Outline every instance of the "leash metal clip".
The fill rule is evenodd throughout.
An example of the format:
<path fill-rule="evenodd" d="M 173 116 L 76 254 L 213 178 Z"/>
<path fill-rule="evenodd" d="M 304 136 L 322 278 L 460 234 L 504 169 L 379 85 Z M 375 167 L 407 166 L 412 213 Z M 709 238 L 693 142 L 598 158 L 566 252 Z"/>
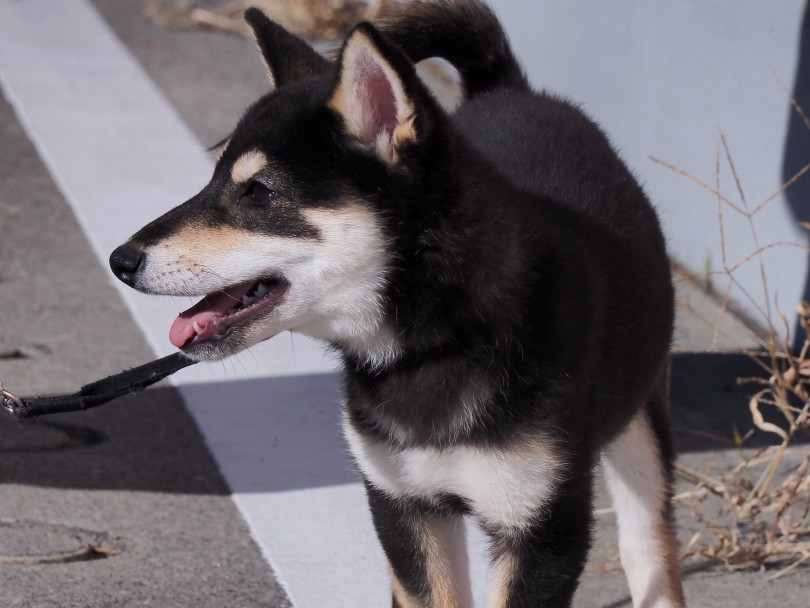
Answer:
<path fill-rule="evenodd" d="M 0 397 L 2 397 L 2 404 L 4 408 L 12 414 L 15 415 L 21 410 L 25 408 L 25 406 L 21 399 L 3 387 L 2 382 L 0 382 Z"/>

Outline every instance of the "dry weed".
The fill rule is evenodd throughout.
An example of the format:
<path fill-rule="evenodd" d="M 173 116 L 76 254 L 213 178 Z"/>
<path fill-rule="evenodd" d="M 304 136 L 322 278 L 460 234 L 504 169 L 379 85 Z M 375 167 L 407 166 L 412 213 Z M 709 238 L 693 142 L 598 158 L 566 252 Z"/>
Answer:
<path fill-rule="evenodd" d="M 778 441 L 777 445 L 755 450 L 745 448 L 746 437 L 734 436 L 741 455 L 739 463 L 729 469 L 712 472 L 710 461 L 703 472 L 678 464 L 678 476 L 696 484 L 692 490 L 679 497 L 701 528 L 685 547 L 684 558 L 702 557 L 736 568 L 777 568 L 766 580 L 773 580 L 786 574 L 810 559 L 810 449 L 795 446 L 797 435 L 810 429 L 810 304 L 802 301 L 797 307 L 800 326 L 806 337 L 798 352 L 793 351 L 789 321 L 769 289 L 763 253 L 775 247 L 796 247 L 809 252 L 807 246 L 790 242 L 761 243 L 757 231 L 756 216 L 810 169 L 810 162 L 775 192 L 753 208 L 748 204 L 725 137 L 721 135 L 718 147 L 714 187 L 681 168 L 654 158 L 655 162 L 685 177 L 710 193 L 716 199 L 723 268 L 711 274 L 725 278 L 726 286 L 721 295 L 721 314 L 725 314 L 732 302 L 732 289 L 736 289 L 757 313 L 758 319 L 766 328 L 764 333 L 752 329 L 751 333 L 760 346 L 756 349 L 740 347 L 762 370 L 762 377 L 739 378 L 738 383 L 754 387 L 748 406 L 755 426 Z M 747 221 L 755 251 L 734 263 L 727 256 L 724 213 L 737 213 Z M 758 300 L 737 280 L 736 272 L 748 263 L 758 263 L 763 297 Z M 721 159 L 726 162 L 733 178 L 736 194 L 734 198 L 722 194 L 720 186 Z M 810 123 L 791 95 L 790 101 L 810 129 Z M 720 330 L 718 320 L 702 319 L 713 326 L 716 335 Z M 733 335 L 723 337 L 734 342 Z"/>
<path fill-rule="evenodd" d="M 232 0 L 213 7 L 201 6 L 201 2 L 185 0 L 150 0 L 145 9 L 146 16 L 159 26 L 179 28 L 206 28 L 236 33 L 248 37 L 252 35 L 242 16 L 248 7 L 258 7 L 269 17 L 290 31 L 309 40 L 332 40 L 343 36 L 359 21 L 376 19 L 394 6 L 397 0 L 297 0 L 293 2 L 284 0 Z"/>

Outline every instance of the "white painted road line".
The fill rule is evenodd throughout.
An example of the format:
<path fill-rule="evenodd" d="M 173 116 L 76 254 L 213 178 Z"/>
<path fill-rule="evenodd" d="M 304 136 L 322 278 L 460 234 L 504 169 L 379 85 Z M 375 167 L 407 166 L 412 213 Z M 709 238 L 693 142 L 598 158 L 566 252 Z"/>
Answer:
<path fill-rule="evenodd" d="M 222 366 L 200 365 L 181 372 L 174 379 L 210 448 L 256 540 L 297 607 L 349 608 L 387 606 L 390 601 L 385 561 L 373 533 L 362 488 L 343 449 L 338 428 L 339 392 L 333 362 L 315 342 L 285 334 Z M 104 265 L 110 252 L 138 228 L 195 193 L 208 181 L 213 163 L 147 75 L 87 1 L 58 2 L 27 0 L 23 2 L 0 2 L 0 84 Z M 178 309 L 189 303 L 144 296 L 114 281 L 157 356 L 172 352 L 167 330 Z M 478 598 L 486 594 L 483 560 L 476 560 L 472 569 Z M 474 532 L 471 542 L 478 550 L 484 541 Z"/>
<path fill-rule="evenodd" d="M 385 568 L 367 516 L 362 490 L 340 445 L 337 428 L 338 394 L 337 382 L 280 379 L 287 392 L 267 381 L 244 380 L 266 376 L 333 372 L 334 364 L 313 341 L 296 338 L 293 348 L 288 334 L 254 349 L 235 363 L 189 368 L 176 377 L 188 406 L 214 454 L 255 537 L 296 605 L 361 606 L 376 596 L 388 597 Z M 0 2 L 0 77 L 4 91 L 105 266 L 109 252 L 139 227 L 196 193 L 210 177 L 212 162 L 166 100 L 88 2 Z M 166 334 L 171 320 L 187 303 L 143 296 L 114 281 L 157 355 L 172 352 Z M 313 488 L 305 468 L 326 462 L 343 471 L 342 477 Z M 295 436 L 299 448 L 310 446 L 312 458 L 297 461 L 278 446 Z M 318 531 L 313 531 L 306 515 L 317 516 Z M 338 560 L 346 565 L 343 571 L 333 565 Z M 295 489 L 269 491 L 270 487 Z"/>

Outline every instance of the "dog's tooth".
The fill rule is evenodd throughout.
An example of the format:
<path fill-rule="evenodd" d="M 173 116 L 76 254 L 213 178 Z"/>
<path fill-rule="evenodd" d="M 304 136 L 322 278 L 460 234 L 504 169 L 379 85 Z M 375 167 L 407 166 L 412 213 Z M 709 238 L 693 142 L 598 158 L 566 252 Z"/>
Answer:
<path fill-rule="evenodd" d="M 193 327 L 194 329 L 197 334 L 201 334 L 203 331 L 203 329 L 196 320 L 193 323 Z"/>
<path fill-rule="evenodd" d="M 268 293 L 269 293 L 269 288 L 268 290 L 267 286 L 262 283 L 260 283 L 257 288 L 256 291 L 256 298 L 259 299 L 263 297 Z"/>

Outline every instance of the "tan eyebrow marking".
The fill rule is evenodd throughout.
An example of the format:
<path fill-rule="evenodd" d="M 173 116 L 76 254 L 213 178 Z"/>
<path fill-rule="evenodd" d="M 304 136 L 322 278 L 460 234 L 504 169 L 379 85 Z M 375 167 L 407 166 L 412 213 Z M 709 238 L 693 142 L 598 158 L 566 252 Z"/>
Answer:
<path fill-rule="evenodd" d="M 234 163 L 231 172 L 231 177 L 234 183 L 240 184 L 246 182 L 266 167 L 269 163 L 268 158 L 260 151 L 255 149 L 242 154 Z"/>

